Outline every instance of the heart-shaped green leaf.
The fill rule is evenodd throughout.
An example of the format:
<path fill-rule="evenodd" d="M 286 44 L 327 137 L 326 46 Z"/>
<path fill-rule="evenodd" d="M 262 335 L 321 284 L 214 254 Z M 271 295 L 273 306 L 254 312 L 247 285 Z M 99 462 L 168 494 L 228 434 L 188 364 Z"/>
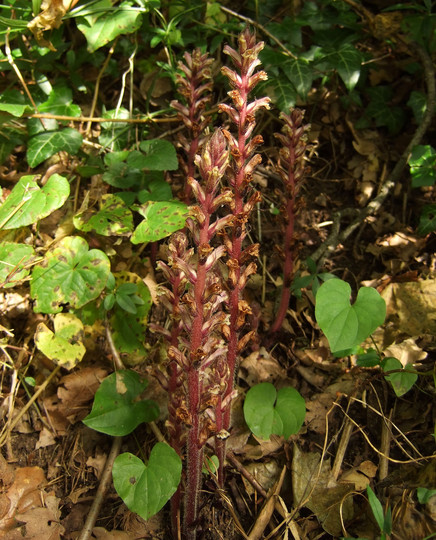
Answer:
<path fill-rule="evenodd" d="M 73 218 L 73 222 L 76 228 L 83 231 L 94 231 L 101 235 L 108 236 L 114 235 L 121 236 L 129 234 L 133 229 L 133 217 L 131 212 L 127 207 L 124 202 L 119 196 L 111 194 L 106 194 L 101 197 L 100 205 L 100 209 L 97 211 L 93 209 L 87 210 L 78 214 Z"/>
<path fill-rule="evenodd" d="M 305 401 L 298 391 L 290 387 L 282 388 L 277 392 L 274 386 L 270 383 L 265 382 L 252 387 L 247 393 L 243 409 L 246 422 L 253 434 L 262 439 L 268 439 L 271 434 L 282 435 L 287 439 L 293 434 L 298 432 L 304 421 L 306 412 Z"/>
<path fill-rule="evenodd" d="M 48 180 L 44 186 L 40 188 L 37 183 L 34 176 L 23 176 L 14 187 L 5 201 L 0 207 L 0 229 L 14 229 L 32 224 L 51 214 L 55 210 L 63 205 L 70 193 L 70 187 L 68 181 L 63 177 L 57 174 L 53 174 Z"/>
<path fill-rule="evenodd" d="M 392 357 L 388 357 L 382 360 L 381 365 L 382 369 L 386 372 L 391 371 L 395 372 L 385 376 L 385 379 L 390 382 L 397 396 L 400 397 L 409 391 L 415 383 L 418 377 L 416 373 L 410 371 L 407 366 L 403 368 L 402 363 L 396 358 Z M 402 370 L 398 371 L 394 370 Z"/>
<path fill-rule="evenodd" d="M 322 284 L 317 293 L 315 314 L 317 322 L 329 341 L 332 352 L 348 349 L 360 344 L 379 326 L 384 322 L 386 314 L 386 303 L 375 289 L 368 287 L 363 287 L 359 289 L 357 298 L 354 304 L 350 304 L 351 289 L 348 283 L 339 279 L 331 279 Z"/>
<path fill-rule="evenodd" d="M 77 308 L 98 297 L 104 288 L 110 272 L 110 263 L 107 255 L 98 249 L 88 250 L 88 243 L 81 237 L 74 236 L 62 239 L 53 250 L 47 253 L 43 262 L 35 266 L 32 273 L 31 290 L 31 296 L 36 300 L 34 308 L 35 312 L 56 313 L 62 310 L 62 304 L 69 303 L 72 307 Z"/>
<path fill-rule="evenodd" d="M 157 241 L 170 235 L 174 232 L 183 228 L 185 224 L 188 213 L 188 207 L 183 203 L 176 201 L 151 201 L 140 207 L 136 208 L 140 214 L 145 218 L 135 230 L 131 238 L 131 243 L 136 244 Z"/>
<path fill-rule="evenodd" d="M 159 414 L 159 409 L 157 404 L 151 400 L 138 400 L 138 396 L 143 393 L 148 384 L 146 380 L 141 381 L 138 373 L 130 370 L 121 370 L 113 373 L 104 379 L 96 393 L 91 413 L 82 421 L 89 427 L 97 431 L 114 436 L 123 436 L 129 434 L 141 423 L 155 420 Z"/>
<path fill-rule="evenodd" d="M 151 170 L 177 170 L 179 166 L 176 151 L 173 144 L 168 141 L 161 139 L 153 139 L 140 142 L 140 149 L 146 154 L 141 161 L 142 168 L 145 168 Z"/>
<path fill-rule="evenodd" d="M 67 369 L 71 369 L 77 365 L 82 359 L 86 351 L 82 341 L 84 334 L 84 330 L 82 322 L 74 315 L 70 313 L 59 313 L 54 318 L 54 333 L 43 323 L 38 324 L 34 338 L 37 348 L 42 352 L 50 359 L 59 365 Z"/>
<path fill-rule="evenodd" d="M 152 449 L 147 466 L 138 458 L 132 454 L 126 453 L 119 455 L 114 462 L 112 474 L 115 488 L 117 492 L 123 500 L 128 508 L 146 520 L 157 513 L 175 493 L 180 482 L 182 466 L 181 460 L 177 453 L 171 447 L 164 443 L 157 443 Z"/>

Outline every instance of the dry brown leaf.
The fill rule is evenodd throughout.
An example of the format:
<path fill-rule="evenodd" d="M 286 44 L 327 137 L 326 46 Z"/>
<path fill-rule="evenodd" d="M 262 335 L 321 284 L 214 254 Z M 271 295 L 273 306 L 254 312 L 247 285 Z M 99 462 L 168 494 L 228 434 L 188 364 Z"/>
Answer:
<path fill-rule="evenodd" d="M 354 484 L 354 488 L 358 491 L 362 491 L 366 489 L 370 482 L 370 479 L 375 477 L 377 470 L 377 466 L 371 461 L 368 460 L 363 462 L 357 467 L 355 467 L 345 472 L 339 479 L 339 483 L 350 483 Z"/>
<path fill-rule="evenodd" d="M 4 508 L 3 514 L 0 518 L 0 535 L 11 540 L 26 538 L 30 540 L 58 540 L 63 531 L 63 527 L 59 523 L 60 514 L 58 508 L 58 500 L 53 493 L 47 494 L 42 487 L 46 482 L 43 470 L 38 467 L 26 467 L 17 470 L 14 481 L 5 493 L 0 495 L 0 508 Z"/>
<path fill-rule="evenodd" d="M 270 462 L 250 463 L 245 465 L 245 469 L 254 477 L 263 488 L 266 491 L 273 487 L 279 477 L 281 472 L 281 468 L 275 460 L 268 461 Z M 248 495 L 252 495 L 255 491 L 252 485 L 242 476 L 243 482 Z"/>
<path fill-rule="evenodd" d="M 43 34 L 44 31 L 52 30 L 61 26 L 63 16 L 79 1 L 77 0 L 42 0 L 40 13 L 31 21 L 27 25 L 29 29 L 33 34 L 39 45 L 46 46 L 53 51 L 56 50 L 50 42 L 44 39 Z"/>
<path fill-rule="evenodd" d="M 252 353 L 241 362 L 239 377 L 243 380 L 251 387 L 261 382 L 273 382 L 276 380 L 282 380 L 286 378 L 286 371 L 281 367 L 279 363 L 264 347 Z"/>
<path fill-rule="evenodd" d="M 55 439 L 52 433 L 48 428 L 44 427 L 43 428 L 40 433 L 39 436 L 38 442 L 36 444 L 35 449 L 38 450 L 39 448 L 43 448 L 52 445 L 56 443 Z"/>
<path fill-rule="evenodd" d="M 436 278 L 416 282 L 396 283 L 391 283 L 382 291 L 381 295 L 385 299 L 387 307 L 387 318 L 398 324 L 399 331 L 410 336 L 417 336 L 425 334 L 436 335 Z"/>
<path fill-rule="evenodd" d="M 345 521 L 353 517 L 353 499 L 346 496 L 354 490 L 352 485 L 340 484 L 336 483 L 331 474 L 330 460 L 324 460 L 320 466 L 321 454 L 314 452 L 306 453 L 299 449 L 297 445 L 294 445 L 294 453 L 292 463 L 292 479 L 294 502 L 295 506 L 306 506 L 315 514 L 325 530 L 334 537 L 339 537 L 342 531 L 341 514 Z"/>
<path fill-rule="evenodd" d="M 416 345 L 415 339 L 410 338 L 400 343 L 391 345 L 383 352 L 387 356 L 391 356 L 396 358 L 402 363 L 403 367 L 408 365 L 412 365 L 424 359 L 428 356 L 428 353 L 424 351 Z"/>
<path fill-rule="evenodd" d="M 103 470 L 104 470 L 107 459 L 107 454 L 103 453 L 96 453 L 98 454 L 94 457 L 90 456 L 87 460 L 85 464 L 95 469 L 95 474 L 98 480 L 99 478 L 100 480 Z"/>

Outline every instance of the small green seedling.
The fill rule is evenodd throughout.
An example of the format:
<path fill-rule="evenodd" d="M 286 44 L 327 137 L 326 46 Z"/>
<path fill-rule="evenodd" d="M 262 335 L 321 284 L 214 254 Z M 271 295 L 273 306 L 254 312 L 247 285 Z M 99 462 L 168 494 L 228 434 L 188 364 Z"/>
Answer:
<path fill-rule="evenodd" d="M 144 464 L 141 459 L 130 453 L 123 453 L 116 458 L 112 471 L 115 489 L 130 510 L 147 519 L 158 512 L 172 496 L 180 483 L 182 464 L 179 456 L 174 449 L 164 443 L 157 443 L 152 449 L 148 463 Z M 110 375 L 104 379 L 96 393 L 91 413 L 82 421 L 89 427 L 103 433 L 114 436 L 124 436 L 130 434 L 140 423 L 153 421 L 158 417 L 159 411 L 158 405 L 151 400 L 142 400 L 141 396 L 148 384 L 147 380 L 142 381 L 136 372 L 129 370 L 120 370 Z"/>
<path fill-rule="evenodd" d="M 321 285 L 316 296 L 316 306 L 315 313 L 317 322 L 327 338 L 331 349 L 333 353 L 350 349 L 359 345 L 384 322 L 386 315 L 386 305 L 384 300 L 376 290 L 370 287 L 361 287 L 358 292 L 357 298 L 354 304 L 350 303 L 351 289 L 348 283 L 339 279 L 330 279 Z"/>
<path fill-rule="evenodd" d="M 243 408 L 245 421 L 254 435 L 262 439 L 268 439 L 273 434 L 282 435 L 287 439 L 293 434 L 297 433 L 303 424 L 306 412 L 305 402 L 304 399 L 297 390 L 291 387 L 282 388 L 277 392 L 274 386 L 270 383 L 265 382 L 252 387 L 247 393 Z"/>
<path fill-rule="evenodd" d="M 138 285 L 135 283 L 123 283 L 118 287 L 113 289 L 113 291 L 106 296 L 103 303 L 105 310 L 109 311 L 114 307 L 115 303 L 122 309 L 128 313 L 135 314 L 137 313 L 137 306 L 145 304 L 144 300 L 138 294 Z"/>
<path fill-rule="evenodd" d="M 390 506 L 387 510 L 385 515 L 382 505 L 369 485 L 367 487 L 367 491 L 368 501 L 374 516 L 381 533 L 380 540 L 386 540 L 392 531 L 392 516 Z"/>
<path fill-rule="evenodd" d="M 318 272 L 317 265 L 310 257 L 306 259 L 306 264 L 307 268 L 310 273 L 307 275 L 301 276 L 299 272 L 296 274 L 294 279 L 292 283 L 291 289 L 297 298 L 301 298 L 302 294 L 302 289 L 311 287 L 315 297 L 321 284 L 321 283 L 336 277 L 332 274 L 327 272 Z"/>

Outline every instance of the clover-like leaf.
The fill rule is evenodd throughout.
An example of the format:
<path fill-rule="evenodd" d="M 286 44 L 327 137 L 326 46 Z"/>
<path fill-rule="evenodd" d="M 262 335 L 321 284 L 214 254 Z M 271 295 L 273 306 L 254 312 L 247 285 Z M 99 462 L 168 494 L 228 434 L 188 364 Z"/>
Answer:
<path fill-rule="evenodd" d="M 81 237 L 74 236 L 62 239 L 53 250 L 48 252 L 42 262 L 34 267 L 32 274 L 31 287 L 31 296 L 36 300 L 34 308 L 35 312 L 56 313 L 62 310 L 62 304 L 69 303 L 72 307 L 77 308 L 98 297 L 104 288 L 110 272 L 110 262 L 105 253 L 96 249 L 89 250 L 87 242 Z"/>
<path fill-rule="evenodd" d="M 350 301 L 351 289 L 348 283 L 339 279 L 330 279 L 322 284 L 317 293 L 315 314 L 317 322 L 329 341 L 332 352 L 341 351 L 359 345 L 379 326 L 384 322 L 386 314 L 386 305 L 384 300 L 376 290 L 370 287 L 361 287 L 358 292 L 357 298 L 353 306 Z"/>
<path fill-rule="evenodd" d="M 141 380 L 139 374 L 130 370 L 121 370 L 113 373 L 104 379 L 96 393 L 91 412 L 83 421 L 85 425 L 97 431 L 114 436 L 123 436 L 129 434 L 141 423 L 155 420 L 159 414 L 159 408 L 155 401 L 138 399 L 149 384 L 146 380 Z"/>
<path fill-rule="evenodd" d="M 185 204 L 178 201 L 151 201 L 136 209 L 145 218 L 135 230 L 130 240 L 134 244 L 157 241 L 170 235 L 174 232 L 183 228 L 188 214 L 188 208 Z"/>
<path fill-rule="evenodd" d="M 274 386 L 270 383 L 265 382 L 252 387 L 247 393 L 243 409 L 246 422 L 253 434 L 263 439 L 268 439 L 271 434 L 282 435 L 287 439 L 293 434 L 298 432 L 304 421 L 306 412 L 305 401 L 298 391 L 290 387 L 282 388 L 277 392 Z"/>
<path fill-rule="evenodd" d="M 70 313 L 59 313 L 54 318 L 54 333 L 43 323 L 38 324 L 34 338 L 37 348 L 51 360 L 57 364 L 67 369 L 72 369 L 81 361 L 86 351 L 85 347 L 82 342 L 84 335 L 84 330 L 82 322 L 74 315 Z"/>
<path fill-rule="evenodd" d="M 180 482 L 182 466 L 180 457 L 171 447 L 164 443 L 158 443 L 153 447 L 147 466 L 139 458 L 129 453 L 120 454 L 114 462 L 112 474 L 113 474 L 114 487 L 128 508 L 146 520 L 157 513 L 175 493 Z"/>
<path fill-rule="evenodd" d="M 34 176 L 23 176 L 16 184 L 8 197 L 0 207 L 0 229 L 14 229 L 32 224 L 51 214 L 55 210 L 63 205 L 70 193 L 70 187 L 68 181 L 63 177 L 57 174 L 53 174 L 48 180 L 44 186 L 40 188 L 37 183 Z"/>
<path fill-rule="evenodd" d="M 45 131 L 37 134 L 30 138 L 28 142 L 27 155 L 27 160 L 30 167 L 35 167 L 53 155 L 60 151 L 64 151 L 70 154 L 75 155 L 82 145 L 82 135 L 76 130 L 72 128 L 65 128 L 61 130 Z"/>
<path fill-rule="evenodd" d="M 133 229 L 133 217 L 131 212 L 124 202 L 119 196 L 111 194 L 106 194 L 101 197 L 99 210 L 89 209 L 74 216 L 73 221 L 76 228 L 83 231 L 94 231 L 101 235 L 108 236 L 114 235 L 121 236 L 129 234 Z"/>

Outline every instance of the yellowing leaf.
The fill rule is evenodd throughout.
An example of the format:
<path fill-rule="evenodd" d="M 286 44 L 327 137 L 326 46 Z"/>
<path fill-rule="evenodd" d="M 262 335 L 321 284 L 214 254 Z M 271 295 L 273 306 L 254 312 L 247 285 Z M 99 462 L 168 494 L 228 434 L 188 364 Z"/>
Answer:
<path fill-rule="evenodd" d="M 35 343 L 38 349 L 46 355 L 51 360 L 67 369 L 71 369 L 77 365 L 82 359 L 86 351 L 82 342 L 83 336 L 83 324 L 75 315 L 66 313 L 59 313 L 54 318 L 54 333 L 43 323 L 38 324 L 35 334 Z"/>

